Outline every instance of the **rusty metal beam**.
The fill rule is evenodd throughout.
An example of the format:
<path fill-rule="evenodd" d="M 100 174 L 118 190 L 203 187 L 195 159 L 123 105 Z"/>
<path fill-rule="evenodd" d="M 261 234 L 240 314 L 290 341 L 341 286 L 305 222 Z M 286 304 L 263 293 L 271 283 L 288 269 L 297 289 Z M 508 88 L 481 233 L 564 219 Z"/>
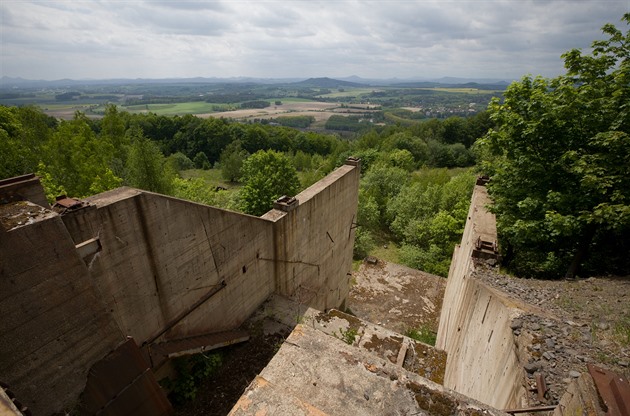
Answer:
<path fill-rule="evenodd" d="M 530 408 L 508 409 L 502 410 L 506 413 L 512 414 L 529 413 L 542 412 L 547 411 L 551 411 L 555 410 L 556 406 L 557 405 L 549 405 L 551 406 L 530 407 Z"/>
<path fill-rule="evenodd" d="M 587 367 L 593 379 L 598 392 L 606 408 L 606 415 L 611 416 L 630 416 L 630 384 L 624 376 L 608 370 L 599 367 L 588 363 Z"/>

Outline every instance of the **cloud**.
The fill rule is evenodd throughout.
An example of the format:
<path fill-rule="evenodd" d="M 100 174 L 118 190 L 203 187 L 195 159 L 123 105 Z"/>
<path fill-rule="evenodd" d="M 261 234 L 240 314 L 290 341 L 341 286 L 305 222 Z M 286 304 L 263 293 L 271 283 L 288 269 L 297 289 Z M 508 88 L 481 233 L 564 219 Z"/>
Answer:
<path fill-rule="evenodd" d="M 152 0 L 36 1 L 6 0 L 0 6 L 1 28 L 0 75 L 43 79 L 74 78 L 233 76 L 280 77 L 343 76 L 354 75 L 385 78 L 460 76 L 465 77 L 517 78 L 526 73 L 554 76 L 564 71 L 560 54 L 572 48 L 588 49 L 593 40 L 602 38 L 600 27 L 611 22 L 626 31 L 619 19 L 630 9 L 628 0 L 494 0 L 284 1 L 214 1 L 196 0 L 174 1 Z"/>

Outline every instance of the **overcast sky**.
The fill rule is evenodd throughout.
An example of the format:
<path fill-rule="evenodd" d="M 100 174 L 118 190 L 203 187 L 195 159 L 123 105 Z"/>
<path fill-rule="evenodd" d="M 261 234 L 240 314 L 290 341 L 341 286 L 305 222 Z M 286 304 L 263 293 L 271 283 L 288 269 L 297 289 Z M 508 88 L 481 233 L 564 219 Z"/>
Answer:
<path fill-rule="evenodd" d="M 46 1 L 2 0 L 0 4 L 1 24 L 0 76 L 50 80 L 64 78 L 80 79 L 194 77 L 232 77 L 243 76 L 269 78 L 343 77 L 353 75 L 368 78 L 407 78 L 426 79 L 447 76 L 477 78 L 517 79 L 528 73 L 551 77 L 564 72 L 560 55 L 573 47 L 587 50 L 593 40 L 602 38 L 601 26 L 611 22 L 625 32 L 628 28 L 620 20 L 623 14 L 630 11 L 630 0 L 480 0 L 284 1 L 182 1 L 142 0 Z"/>

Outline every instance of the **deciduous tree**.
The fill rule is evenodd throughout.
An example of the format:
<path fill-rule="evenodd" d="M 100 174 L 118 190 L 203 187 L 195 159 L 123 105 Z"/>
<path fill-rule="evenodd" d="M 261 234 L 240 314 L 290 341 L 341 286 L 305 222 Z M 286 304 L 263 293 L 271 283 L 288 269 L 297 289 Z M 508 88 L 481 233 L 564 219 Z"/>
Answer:
<path fill-rule="evenodd" d="M 506 261 L 518 274 L 550 277 L 575 276 L 581 264 L 593 271 L 601 272 L 619 265 L 606 259 L 606 250 L 615 251 L 621 249 L 627 253 L 630 246 L 630 60 L 630 30 L 624 34 L 612 25 L 608 24 L 602 28 L 608 39 L 593 42 L 592 54 L 586 55 L 576 49 L 563 54 L 567 74 L 551 79 L 527 76 L 511 85 L 505 92 L 505 101 L 493 100 L 489 107 L 490 115 L 497 126 L 487 134 L 480 145 L 486 157 L 485 170 L 492 175 L 490 186 Z M 622 18 L 630 25 L 630 12 Z M 615 250 L 609 244 L 613 239 L 617 246 Z M 624 261 L 628 268 L 627 254 Z"/>
<path fill-rule="evenodd" d="M 287 156 L 275 151 L 269 150 L 267 151 L 259 151 L 250 156 L 243 164 L 242 171 L 242 178 L 244 185 L 242 191 L 242 200 L 244 211 L 249 214 L 259 216 L 271 209 L 275 200 L 284 195 L 294 196 L 299 188 L 299 181 L 295 168 Z"/>

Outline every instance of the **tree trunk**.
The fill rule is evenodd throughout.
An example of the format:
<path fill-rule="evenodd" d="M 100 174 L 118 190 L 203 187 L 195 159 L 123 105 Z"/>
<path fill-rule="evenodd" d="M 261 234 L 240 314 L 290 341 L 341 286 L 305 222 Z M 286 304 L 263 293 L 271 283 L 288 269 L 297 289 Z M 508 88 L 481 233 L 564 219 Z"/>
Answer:
<path fill-rule="evenodd" d="M 588 226 L 578 244 L 577 250 L 571 262 L 565 275 L 565 279 L 574 279 L 576 276 L 582 263 L 587 256 L 589 248 L 595 234 L 596 227 L 592 225 Z"/>

